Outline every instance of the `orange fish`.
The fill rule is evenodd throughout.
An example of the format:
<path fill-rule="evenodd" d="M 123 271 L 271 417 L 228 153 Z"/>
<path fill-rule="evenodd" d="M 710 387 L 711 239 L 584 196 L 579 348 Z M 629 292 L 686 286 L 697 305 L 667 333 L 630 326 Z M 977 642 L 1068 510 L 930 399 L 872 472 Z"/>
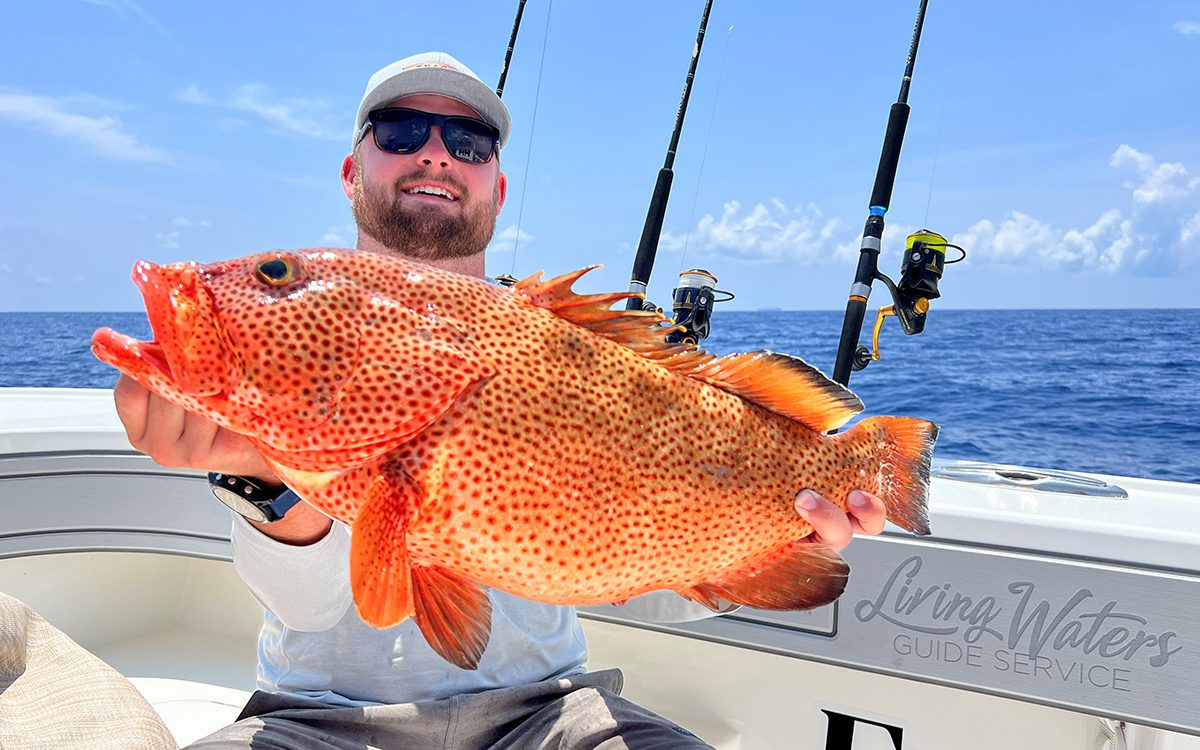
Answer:
<path fill-rule="evenodd" d="M 332 248 L 261 254 L 215 264 L 134 265 L 155 339 L 144 343 L 103 328 L 93 336 L 93 353 L 163 397 L 250 439 L 282 479 L 309 503 L 352 528 L 351 579 L 356 608 L 365 621 L 381 629 L 413 617 L 435 651 L 461 668 L 475 668 L 489 640 L 491 611 L 486 586 L 547 603 L 585 605 L 621 601 L 652 590 L 669 589 L 716 610 L 729 602 L 767 609 L 805 609 L 829 603 L 842 593 L 849 568 L 833 550 L 803 540 L 813 529 L 792 508 L 797 491 L 810 487 L 842 506 L 855 487 L 882 497 L 890 520 L 911 531 L 928 534 L 925 506 L 935 424 L 912 418 L 870 417 L 844 433 L 828 435 L 862 410 L 858 398 L 797 358 L 766 351 L 717 357 L 692 347 L 664 342 L 670 328 L 659 314 L 609 309 L 630 294 L 578 295 L 570 287 L 587 269 L 543 282 L 539 273 L 509 288 L 394 257 Z"/>

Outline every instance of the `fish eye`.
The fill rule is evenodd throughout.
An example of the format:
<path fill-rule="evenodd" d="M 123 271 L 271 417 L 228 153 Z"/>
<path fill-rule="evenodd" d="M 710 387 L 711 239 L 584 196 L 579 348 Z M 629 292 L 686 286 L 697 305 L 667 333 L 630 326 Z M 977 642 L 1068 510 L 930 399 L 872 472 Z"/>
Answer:
<path fill-rule="evenodd" d="M 293 282 L 297 276 L 297 268 L 295 262 L 287 258 L 276 257 L 260 262 L 254 271 L 258 279 L 269 286 L 280 287 L 285 286 Z"/>

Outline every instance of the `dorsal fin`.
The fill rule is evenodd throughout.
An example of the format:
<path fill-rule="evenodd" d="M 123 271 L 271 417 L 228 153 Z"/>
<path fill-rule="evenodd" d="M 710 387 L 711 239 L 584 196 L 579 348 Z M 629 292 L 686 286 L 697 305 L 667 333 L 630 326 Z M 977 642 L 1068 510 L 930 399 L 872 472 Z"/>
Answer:
<path fill-rule="evenodd" d="M 716 357 L 690 344 L 668 344 L 665 339 L 668 333 L 683 328 L 664 324 L 671 323 L 661 313 L 650 311 L 611 309 L 614 303 L 643 296 L 632 292 L 597 294 L 579 294 L 571 290 L 573 283 L 586 273 L 601 266 L 595 265 L 543 281 L 541 271 L 515 283 L 513 290 L 535 305 L 551 311 L 560 317 L 619 343 L 681 375 L 689 375 Z"/>
<path fill-rule="evenodd" d="M 540 272 L 518 282 L 513 289 L 533 304 L 551 311 L 565 319 L 624 345 L 680 375 L 694 377 L 800 422 L 819 432 L 835 430 L 863 409 L 862 404 L 854 394 L 800 359 L 788 355 L 765 351 L 731 355 L 719 359 L 692 344 L 670 344 L 665 341 L 666 334 L 682 327 L 663 325 L 670 322 L 658 312 L 611 310 L 613 303 L 642 296 L 631 292 L 583 295 L 571 291 L 572 284 L 586 273 L 601 266 L 592 266 L 544 281 Z"/>
<path fill-rule="evenodd" d="M 862 411 L 863 405 L 856 395 L 799 358 L 769 351 L 758 351 L 741 354 L 733 354 L 705 363 L 690 375 L 743 397 L 773 411 L 801 422 L 816 431 L 824 433 L 837 428 Z"/>

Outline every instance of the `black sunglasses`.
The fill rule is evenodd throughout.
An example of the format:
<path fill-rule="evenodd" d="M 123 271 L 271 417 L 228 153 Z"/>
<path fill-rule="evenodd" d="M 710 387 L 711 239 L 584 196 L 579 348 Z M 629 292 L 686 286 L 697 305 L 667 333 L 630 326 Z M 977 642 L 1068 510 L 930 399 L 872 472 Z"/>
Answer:
<path fill-rule="evenodd" d="M 456 159 L 473 164 L 481 164 L 490 161 L 498 148 L 499 130 L 480 120 L 468 117 L 440 115 L 413 109 L 393 107 L 376 110 L 369 113 L 356 138 L 356 144 L 365 137 L 367 129 L 371 127 L 376 146 L 383 151 L 398 154 L 414 153 L 424 146 L 428 139 L 433 125 L 439 128 L 442 140 L 449 154 Z"/>

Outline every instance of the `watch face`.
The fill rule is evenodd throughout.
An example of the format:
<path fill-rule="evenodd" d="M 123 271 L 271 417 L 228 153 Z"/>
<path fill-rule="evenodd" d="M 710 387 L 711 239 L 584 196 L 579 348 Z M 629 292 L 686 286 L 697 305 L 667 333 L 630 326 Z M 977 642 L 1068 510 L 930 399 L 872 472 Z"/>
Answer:
<path fill-rule="evenodd" d="M 259 507 L 234 491 L 218 486 L 213 486 L 212 491 L 222 502 L 235 512 L 253 521 L 265 523 L 269 520 L 267 514 Z"/>

